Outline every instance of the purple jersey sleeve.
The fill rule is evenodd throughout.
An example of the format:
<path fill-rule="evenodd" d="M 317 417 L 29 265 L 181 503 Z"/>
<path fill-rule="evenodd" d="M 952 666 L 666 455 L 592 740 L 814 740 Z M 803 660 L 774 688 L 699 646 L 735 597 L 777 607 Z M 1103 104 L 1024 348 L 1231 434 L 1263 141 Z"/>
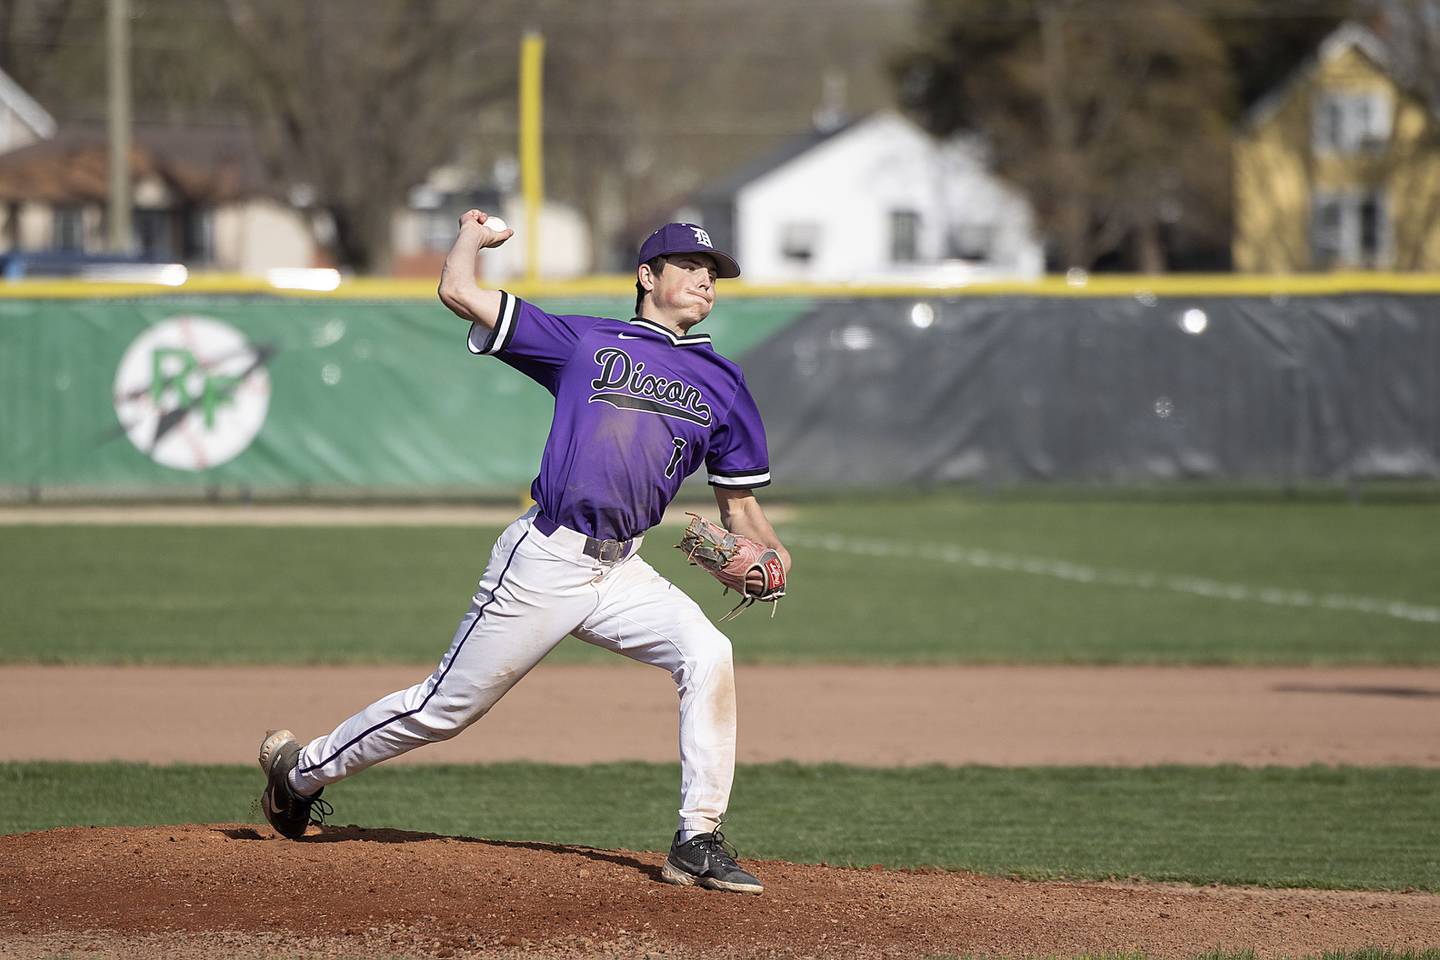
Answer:
<path fill-rule="evenodd" d="M 581 333 L 594 318 L 552 315 L 504 291 L 500 291 L 501 304 L 495 328 L 489 330 L 480 324 L 471 324 L 467 346 L 473 354 L 495 356 L 545 387 L 553 394 L 557 388 L 559 372 L 569 360 Z"/>
<path fill-rule="evenodd" d="M 708 481 L 711 485 L 733 488 L 757 488 L 770 484 L 768 452 L 763 423 L 754 400 L 742 378 L 734 401 L 726 415 L 713 429 L 706 461 Z"/>

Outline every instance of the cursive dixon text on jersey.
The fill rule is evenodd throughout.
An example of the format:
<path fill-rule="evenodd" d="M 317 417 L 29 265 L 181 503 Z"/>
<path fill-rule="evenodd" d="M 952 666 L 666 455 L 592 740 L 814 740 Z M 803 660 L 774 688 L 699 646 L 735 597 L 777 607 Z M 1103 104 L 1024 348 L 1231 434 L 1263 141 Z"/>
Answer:
<path fill-rule="evenodd" d="M 705 426 L 711 425 L 711 407 L 702 401 L 699 389 L 679 379 L 670 379 L 645 373 L 645 361 L 634 361 L 629 354 L 617 347 L 604 347 L 593 356 L 600 369 L 600 374 L 590 384 L 597 392 L 590 397 L 590 402 L 603 402 L 620 409 L 630 409 L 683 419 Z"/>

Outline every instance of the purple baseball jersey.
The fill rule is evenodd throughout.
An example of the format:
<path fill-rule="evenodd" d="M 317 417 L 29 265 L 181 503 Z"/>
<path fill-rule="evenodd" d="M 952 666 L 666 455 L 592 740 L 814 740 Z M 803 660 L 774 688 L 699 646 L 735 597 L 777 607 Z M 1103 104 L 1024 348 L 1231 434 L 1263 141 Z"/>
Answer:
<path fill-rule="evenodd" d="M 545 387 L 556 397 L 555 413 L 532 494 L 542 514 L 554 522 L 599 539 L 630 539 L 658 523 L 685 478 L 705 463 L 710 485 L 754 489 L 771 481 L 763 423 L 739 366 L 715 352 L 707 334 L 679 336 L 653 321 L 553 315 L 502 291 L 499 318 L 493 331 L 473 323 L 467 340 L 471 353 L 495 356 Z"/>

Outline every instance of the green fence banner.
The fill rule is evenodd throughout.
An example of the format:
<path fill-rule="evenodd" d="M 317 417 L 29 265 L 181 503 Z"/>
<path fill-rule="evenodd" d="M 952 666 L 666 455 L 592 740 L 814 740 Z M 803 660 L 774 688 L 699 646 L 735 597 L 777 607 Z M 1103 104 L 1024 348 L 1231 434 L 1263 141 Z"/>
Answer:
<path fill-rule="evenodd" d="M 398 494 L 514 492 L 526 487 L 536 472 L 554 404 L 548 392 L 495 359 L 472 356 L 466 348 L 467 325 L 435 302 L 360 302 L 331 299 L 173 295 L 138 299 L 0 300 L 0 485 L 12 496 L 38 493 L 148 496 L 219 490 L 225 495 L 303 495 L 362 490 Z M 740 354 L 804 307 L 804 301 L 745 301 L 728 305 L 705 323 L 719 349 Z M 543 304 L 553 312 L 628 317 L 632 303 L 609 298 Z"/>

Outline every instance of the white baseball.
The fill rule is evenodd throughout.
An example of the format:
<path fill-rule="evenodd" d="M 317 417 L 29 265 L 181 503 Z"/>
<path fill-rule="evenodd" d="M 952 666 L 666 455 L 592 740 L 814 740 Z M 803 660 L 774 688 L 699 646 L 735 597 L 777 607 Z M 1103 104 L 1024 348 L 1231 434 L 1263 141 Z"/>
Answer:
<path fill-rule="evenodd" d="M 488 216 L 483 225 L 498 233 L 503 232 L 507 229 L 507 225 L 504 220 L 497 216 Z"/>

